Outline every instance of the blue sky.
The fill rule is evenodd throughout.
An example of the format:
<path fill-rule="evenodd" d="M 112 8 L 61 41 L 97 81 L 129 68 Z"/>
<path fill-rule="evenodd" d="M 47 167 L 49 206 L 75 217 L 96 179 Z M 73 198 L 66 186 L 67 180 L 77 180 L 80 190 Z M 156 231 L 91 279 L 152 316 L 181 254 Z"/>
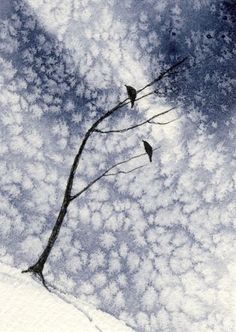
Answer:
<path fill-rule="evenodd" d="M 162 81 L 158 87 L 163 95 L 142 99 L 132 111 L 127 107 L 104 123 L 101 128 L 108 129 L 125 128 L 173 106 L 175 110 L 160 120 L 180 119 L 166 126 L 149 125 L 121 134 L 94 134 L 87 147 L 74 184 L 74 194 L 112 163 L 143 152 L 142 139 L 146 139 L 155 147 L 160 147 L 154 154 L 153 163 L 130 174 L 106 177 L 70 206 L 65 223 L 45 269 L 47 280 L 125 321 L 137 331 L 235 331 L 236 294 L 235 199 L 236 190 L 235 155 L 235 95 L 232 88 L 235 81 L 235 11 L 230 1 L 127 1 L 123 3 L 116 1 L 63 1 L 59 3 L 29 0 L 25 2 L 0 3 L 3 8 L 0 29 L 0 85 L 1 129 L 0 152 L 1 156 L 0 253 L 2 261 L 23 268 L 35 261 L 45 245 L 57 215 L 71 163 L 84 133 L 97 117 L 126 96 L 125 84 L 130 84 L 139 89 L 154 78 L 164 69 L 185 56 L 189 57 L 185 67 L 177 76 Z M 144 157 L 126 166 L 125 170 L 148 163 Z"/>

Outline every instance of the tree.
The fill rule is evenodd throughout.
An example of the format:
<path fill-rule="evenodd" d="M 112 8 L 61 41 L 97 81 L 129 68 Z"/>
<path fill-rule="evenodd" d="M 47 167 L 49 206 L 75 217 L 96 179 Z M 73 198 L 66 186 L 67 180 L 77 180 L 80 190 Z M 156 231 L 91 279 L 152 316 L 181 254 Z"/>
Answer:
<path fill-rule="evenodd" d="M 148 123 L 151 124 L 156 124 L 165 125 L 175 120 L 173 120 L 166 122 L 156 122 L 155 119 L 173 110 L 174 107 L 153 116 L 144 121 L 132 126 L 122 129 L 112 130 L 108 131 L 100 130 L 98 127 L 103 121 L 121 109 L 129 103 L 129 98 L 127 98 L 120 102 L 97 119 L 87 131 L 82 140 L 81 144 L 72 164 L 67 182 L 61 207 L 58 216 L 51 233 L 46 246 L 36 263 L 31 266 L 26 270 L 22 271 L 22 273 L 26 273 L 30 272 L 40 277 L 43 285 L 47 288 L 43 273 L 44 266 L 48 258 L 58 236 L 65 217 L 67 212 L 68 207 L 73 200 L 79 197 L 97 182 L 104 177 L 114 175 L 121 173 L 126 174 L 146 165 L 139 166 L 128 171 L 119 171 L 115 173 L 111 173 L 115 168 L 141 156 L 145 155 L 145 153 L 140 154 L 119 162 L 108 168 L 76 194 L 71 196 L 75 176 L 85 147 L 88 140 L 94 133 L 100 133 L 105 134 L 115 132 L 125 132 L 136 128 Z M 187 60 L 187 56 L 185 58 L 169 67 L 169 68 L 163 71 L 159 76 L 139 90 L 137 92 L 137 96 L 143 91 L 171 75 L 176 75 L 180 66 Z M 137 101 L 154 94 L 158 95 L 161 92 L 158 88 L 135 99 Z M 154 148 L 155 151 L 158 148 Z"/>

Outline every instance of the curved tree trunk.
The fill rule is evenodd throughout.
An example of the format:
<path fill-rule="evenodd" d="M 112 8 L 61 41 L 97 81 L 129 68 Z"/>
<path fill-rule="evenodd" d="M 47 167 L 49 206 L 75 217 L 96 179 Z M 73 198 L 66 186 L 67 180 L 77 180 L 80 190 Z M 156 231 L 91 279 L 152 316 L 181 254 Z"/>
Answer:
<path fill-rule="evenodd" d="M 58 236 L 65 216 L 67 212 L 67 209 L 70 203 L 70 199 L 64 198 L 64 200 L 59 213 L 57 219 L 50 236 L 47 245 L 40 256 L 37 262 L 33 265 L 28 268 L 28 270 L 22 272 L 32 272 L 38 274 L 42 274 L 43 269 L 46 262 L 51 251 Z"/>
<path fill-rule="evenodd" d="M 64 197 L 64 199 L 59 213 L 55 224 L 53 228 L 47 244 L 36 263 L 28 268 L 27 270 L 22 271 L 22 273 L 32 273 L 40 278 L 42 283 L 47 290 L 50 291 L 46 284 L 43 273 L 44 266 L 53 247 L 58 236 L 65 216 L 67 212 L 67 209 L 70 203 L 70 199 Z"/>

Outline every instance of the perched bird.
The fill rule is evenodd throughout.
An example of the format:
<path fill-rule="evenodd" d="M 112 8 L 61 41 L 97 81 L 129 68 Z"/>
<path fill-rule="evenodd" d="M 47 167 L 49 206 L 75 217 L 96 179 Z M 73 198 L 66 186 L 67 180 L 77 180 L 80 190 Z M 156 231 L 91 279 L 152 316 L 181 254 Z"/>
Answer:
<path fill-rule="evenodd" d="M 134 105 L 135 99 L 136 99 L 137 93 L 136 89 L 131 86 L 125 85 L 127 90 L 128 96 L 131 102 L 131 109 Z"/>
<path fill-rule="evenodd" d="M 152 147 L 147 141 L 143 140 L 144 147 L 146 152 L 149 157 L 150 162 L 152 162 L 153 147 L 152 149 Z"/>

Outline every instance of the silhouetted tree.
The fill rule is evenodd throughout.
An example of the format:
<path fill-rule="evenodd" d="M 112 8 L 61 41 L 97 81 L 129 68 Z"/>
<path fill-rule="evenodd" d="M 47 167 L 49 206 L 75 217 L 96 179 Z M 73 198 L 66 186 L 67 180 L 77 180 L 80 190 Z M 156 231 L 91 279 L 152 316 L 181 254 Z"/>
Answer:
<path fill-rule="evenodd" d="M 72 165 L 70 171 L 67 182 L 61 207 L 56 221 L 49 238 L 46 246 L 35 264 L 34 264 L 27 269 L 21 272 L 25 273 L 30 272 L 40 277 L 41 280 L 44 286 L 47 287 L 45 281 L 43 273 L 44 266 L 48 258 L 58 236 L 69 206 L 72 201 L 79 197 L 99 180 L 106 176 L 116 175 L 121 173 L 126 174 L 145 166 L 143 165 L 134 168 L 128 171 L 123 171 L 119 170 L 115 173 L 111 171 L 124 164 L 136 158 L 138 158 L 146 154 L 146 152 L 132 157 L 126 160 L 121 161 L 108 168 L 89 183 L 84 188 L 74 195 L 72 193 L 73 184 L 77 169 L 86 145 L 92 134 L 97 133 L 105 134 L 118 132 L 120 133 L 135 129 L 148 123 L 151 124 L 156 124 L 165 125 L 175 120 L 173 120 L 166 122 L 160 122 L 154 121 L 159 117 L 173 110 L 175 107 L 169 109 L 153 116 L 144 121 L 126 128 L 121 129 L 104 131 L 99 129 L 98 126 L 106 119 L 118 111 L 131 102 L 133 104 L 134 100 L 130 100 L 129 94 L 128 97 L 109 110 L 96 120 L 87 131 L 82 139 L 79 149 L 75 157 Z M 137 95 L 135 101 L 138 101 L 154 94 L 159 95 L 160 90 L 156 89 L 140 96 L 141 93 L 148 88 L 153 86 L 165 78 L 171 75 L 176 75 L 180 66 L 185 62 L 187 58 L 185 58 L 166 69 L 160 75 L 141 89 L 136 91 Z M 154 152 L 157 148 L 153 148 Z"/>

